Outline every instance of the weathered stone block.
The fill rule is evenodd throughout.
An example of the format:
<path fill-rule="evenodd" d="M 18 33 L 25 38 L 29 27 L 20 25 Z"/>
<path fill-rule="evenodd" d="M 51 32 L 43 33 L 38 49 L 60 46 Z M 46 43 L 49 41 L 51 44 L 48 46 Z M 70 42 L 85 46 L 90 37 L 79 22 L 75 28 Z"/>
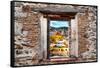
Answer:
<path fill-rule="evenodd" d="M 31 7 L 28 5 L 26 5 L 22 7 L 22 11 L 25 12 L 30 12 L 31 11 Z"/>

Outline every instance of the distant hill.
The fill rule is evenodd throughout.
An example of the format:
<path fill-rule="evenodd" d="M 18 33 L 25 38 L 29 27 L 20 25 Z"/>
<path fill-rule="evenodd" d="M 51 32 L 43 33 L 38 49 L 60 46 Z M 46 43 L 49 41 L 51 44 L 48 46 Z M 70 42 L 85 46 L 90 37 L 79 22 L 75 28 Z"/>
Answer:
<path fill-rule="evenodd" d="M 68 29 L 68 27 L 50 27 L 50 29 Z"/>

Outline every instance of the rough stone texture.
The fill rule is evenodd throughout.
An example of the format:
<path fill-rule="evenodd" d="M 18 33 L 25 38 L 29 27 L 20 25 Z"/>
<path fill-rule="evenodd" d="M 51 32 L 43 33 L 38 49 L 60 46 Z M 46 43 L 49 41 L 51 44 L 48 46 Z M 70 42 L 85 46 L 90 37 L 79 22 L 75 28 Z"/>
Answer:
<path fill-rule="evenodd" d="M 84 62 L 84 59 L 86 59 L 86 61 L 96 61 L 96 43 L 97 45 L 96 40 L 96 23 L 97 23 L 96 19 L 98 18 L 96 18 L 97 12 L 96 14 L 97 9 L 95 7 L 89 6 L 78 6 L 66 5 L 48 4 L 44 4 L 36 3 L 38 4 L 32 3 L 22 3 L 16 2 L 15 5 L 15 23 L 14 21 L 15 25 L 14 24 L 15 28 L 15 43 L 14 41 L 15 45 L 15 66 L 32 65 L 46 64 L 63 63 L 80 62 Z M 76 14 L 78 26 L 78 57 L 79 55 L 78 59 L 80 60 L 74 61 L 58 62 L 51 62 L 46 59 L 45 60 L 41 60 L 45 57 L 40 58 L 42 57 L 40 56 L 43 56 L 41 52 L 41 48 L 44 48 L 42 47 L 41 46 L 41 29 L 40 18 L 42 14 L 38 12 L 33 11 L 32 7 L 33 8 L 45 8 L 43 7 L 48 7 L 55 8 L 53 7 L 60 8 L 64 8 L 69 7 L 74 8 L 78 10 L 82 10 L 84 12 L 79 12 Z M 73 44 L 73 42 L 70 37 L 70 47 L 72 42 Z M 70 36 L 71 34 L 71 29 L 70 31 Z M 46 48 L 45 50 L 47 50 Z"/>
<path fill-rule="evenodd" d="M 39 59 L 40 55 L 40 42 L 39 44 L 40 40 L 40 26 L 39 22 L 40 22 L 39 18 L 39 14 L 35 13 L 30 11 L 30 7 L 28 6 L 23 7 L 22 5 L 18 6 L 15 6 L 15 64 L 16 66 L 27 65 L 33 65 L 38 64 L 40 57 Z"/>
<path fill-rule="evenodd" d="M 90 7 L 86 6 L 81 8 L 79 8 L 85 10 L 85 12 L 83 13 L 79 13 L 77 14 L 78 20 L 78 27 L 79 41 L 79 55 L 83 57 L 83 59 L 90 59 L 90 58 L 94 60 L 96 57 L 96 38 L 97 40 L 96 35 L 96 25 L 97 21 L 95 20 L 97 20 L 96 15 L 97 17 L 96 11 L 97 11 L 95 7 Z"/>

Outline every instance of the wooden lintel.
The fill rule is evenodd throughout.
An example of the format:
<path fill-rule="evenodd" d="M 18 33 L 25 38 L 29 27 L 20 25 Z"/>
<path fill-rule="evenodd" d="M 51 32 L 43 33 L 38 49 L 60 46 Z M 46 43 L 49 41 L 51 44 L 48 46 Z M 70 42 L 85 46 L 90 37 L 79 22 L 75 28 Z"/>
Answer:
<path fill-rule="evenodd" d="M 57 15 L 47 14 L 49 15 L 44 14 L 44 18 L 57 19 L 65 19 L 70 20 L 75 18 L 75 16 L 65 15 Z"/>

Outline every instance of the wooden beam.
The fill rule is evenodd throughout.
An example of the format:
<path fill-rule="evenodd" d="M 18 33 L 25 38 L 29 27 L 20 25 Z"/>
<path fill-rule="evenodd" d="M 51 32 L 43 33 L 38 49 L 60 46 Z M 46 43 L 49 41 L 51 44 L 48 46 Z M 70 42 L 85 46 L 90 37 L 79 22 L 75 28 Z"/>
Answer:
<path fill-rule="evenodd" d="M 44 18 L 49 18 L 53 20 L 70 20 L 75 18 L 75 16 L 65 15 L 58 15 L 46 14 L 48 15 L 44 14 Z"/>

